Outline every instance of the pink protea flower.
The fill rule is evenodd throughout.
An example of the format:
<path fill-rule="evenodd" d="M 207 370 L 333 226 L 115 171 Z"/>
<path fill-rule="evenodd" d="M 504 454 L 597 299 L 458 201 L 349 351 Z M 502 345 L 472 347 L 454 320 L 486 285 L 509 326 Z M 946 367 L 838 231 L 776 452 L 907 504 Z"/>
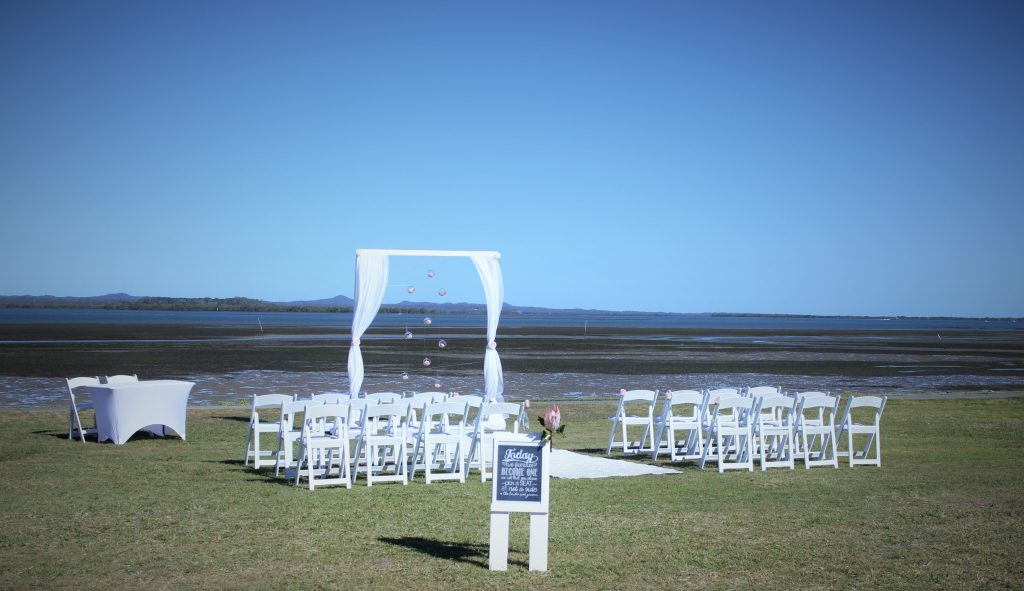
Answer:
<path fill-rule="evenodd" d="M 620 389 L 619 394 L 621 396 L 625 395 L 626 391 L 626 389 L 622 388 L 624 389 Z"/>
<path fill-rule="evenodd" d="M 545 412 L 544 418 L 545 420 L 545 426 L 553 431 L 557 431 L 561 423 L 560 416 L 560 411 L 558 405 L 551 405 Z"/>
<path fill-rule="evenodd" d="M 525 399 L 524 402 L 524 408 L 529 409 L 530 407 L 530 403 L 529 399 Z"/>
<path fill-rule="evenodd" d="M 672 400 L 672 397 L 673 395 L 671 390 L 667 390 L 665 394 L 665 399 L 668 400 Z"/>

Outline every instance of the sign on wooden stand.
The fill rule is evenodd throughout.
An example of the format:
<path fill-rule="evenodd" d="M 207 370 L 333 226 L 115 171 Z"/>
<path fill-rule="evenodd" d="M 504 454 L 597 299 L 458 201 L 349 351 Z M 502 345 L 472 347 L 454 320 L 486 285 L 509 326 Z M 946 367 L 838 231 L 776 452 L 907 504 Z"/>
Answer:
<path fill-rule="evenodd" d="M 507 571 L 510 512 L 524 512 L 530 514 L 529 552 L 529 571 L 546 571 L 548 551 L 549 475 L 549 446 L 545 443 L 541 443 L 539 434 L 501 434 L 495 436 L 493 448 L 493 478 L 491 512 L 489 570 Z"/>

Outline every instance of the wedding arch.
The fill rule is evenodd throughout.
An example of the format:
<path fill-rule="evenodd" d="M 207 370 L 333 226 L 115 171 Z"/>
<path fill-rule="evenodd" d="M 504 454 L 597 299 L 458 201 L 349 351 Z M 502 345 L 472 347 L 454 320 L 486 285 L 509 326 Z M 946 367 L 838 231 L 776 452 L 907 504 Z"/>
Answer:
<path fill-rule="evenodd" d="M 502 368 L 495 341 L 498 324 L 503 303 L 503 281 L 499 263 L 500 253 L 495 251 L 414 250 L 374 249 L 356 249 L 354 304 L 351 347 L 349 351 L 347 370 L 349 381 L 349 390 L 353 397 L 358 396 L 364 377 L 364 367 L 359 340 L 372 323 L 383 302 L 389 274 L 389 256 L 441 257 L 465 257 L 470 259 L 478 272 L 484 289 L 487 313 L 486 347 L 484 354 L 484 379 L 486 399 L 494 398 L 501 401 L 504 387 Z"/>

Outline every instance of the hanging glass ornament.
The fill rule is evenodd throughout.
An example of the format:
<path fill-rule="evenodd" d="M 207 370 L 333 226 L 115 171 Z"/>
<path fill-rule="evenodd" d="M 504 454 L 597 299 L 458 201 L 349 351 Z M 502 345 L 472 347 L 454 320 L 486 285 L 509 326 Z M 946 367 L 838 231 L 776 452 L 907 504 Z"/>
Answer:
<path fill-rule="evenodd" d="M 422 362 L 422 363 L 424 367 L 428 367 L 431 365 L 431 361 L 429 357 L 425 357 Z"/>
<path fill-rule="evenodd" d="M 424 326 L 429 326 L 433 323 L 432 322 L 431 318 L 427 317 L 428 318 L 424 318 L 423 321 Z"/>
<path fill-rule="evenodd" d="M 409 374 L 406 372 L 402 372 L 401 377 L 402 380 L 408 380 L 409 378 Z"/>
<path fill-rule="evenodd" d="M 446 295 L 446 289 L 442 288 L 441 288 L 438 293 L 438 295 L 443 297 L 444 296 Z"/>
<path fill-rule="evenodd" d="M 441 383 L 439 382 L 435 382 L 434 385 L 435 390 L 440 390 L 441 386 Z"/>
<path fill-rule="evenodd" d="M 435 276 L 435 272 L 432 270 L 428 270 L 427 272 L 427 276 L 428 278 L 432 278 Z"/>
<path fill-rule="evenodd" d="M 447 344 L 445 339 L 440 339 L 438 342 L 438 347 L 442 349 L 446 348 Z"/>
<path fill-rule="evenodd" d="M 408 294 L 412 294 L 415 293 L 415 289 L 416 290 L 414 286 L 409 286 L 407 289 Z"/>
<path fill-rule="evenodd" d="M 412 332 L 407 330 L 404 334 L 404 338 L 407 340 L 412 339 L 414 335 L 413 334 Z"/>

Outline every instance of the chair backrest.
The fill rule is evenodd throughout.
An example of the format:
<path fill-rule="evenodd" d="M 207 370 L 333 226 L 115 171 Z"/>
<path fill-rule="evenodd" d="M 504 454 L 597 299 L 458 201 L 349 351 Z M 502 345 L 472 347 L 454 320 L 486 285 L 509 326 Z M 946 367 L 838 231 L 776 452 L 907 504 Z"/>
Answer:
<path fill-rule="evenodd" d="M 493 432 L 496 431 L 508 431 L 508 419 L 512 418 L 512 433 L 519 433 L 519 420 L 522 410 L 522 405 L 514 403 L 484 403 L 480 408 L 474 423 L 474 429 L 477 433 L 481 433 L 485 430 Z M 502 425 L 497 425 L 500 421 Z"/>
<path fill-rule="evenodd" d="M 307 405 L 304 415 L 303 426 L 303 432 L 306 436 L 323 433 L 328 423 L 333 423 L 333 431 L 336 435 L 347 436 L 339 431 L 339 429 L 347 428 L 347 422 L 349 414 L 349 405 L 345 403 L 334 403 L 336 404 Z"/>
<path fill-rule="evenodd" d="M 809 419 L 818 420 L 820 425 L 826 426 L 831 424 L 835 425 L 835 412 L 838 405 L 838 398 L 827 395 L 820 392 L 815 392 L 813 396 L 808 393 L 801 398 L 798 398 L 797 415 L 797 421 L 803 421 Z M 809 416 L 808 412 L 815 416 Z"/>
<path fill-rule="evenodd" d="M 705 410 L 706 397 L 705 393 L 695 390 L 676 390 L 665 393 L 662 409 L 662 418 L 668 418 L 669 416 L 676 417 L 689 417 L 696 420 L 700 420 Z"/>
<path fill-rule="evenodd" d="M 363 417 L 365 432 L 369 434 L 379 433 L 383 427 L 394 429 L 404 429 L 409 419 L 409 406 L 405 400 L 397 403 L 391 403 L 368 406 L 365 411 Z"/>
<path fill-rule="evenodd" d="M 728 398 L 739 397 L 741 392 L 736 388 L 719 388 L 708 391 L 708 398 L 709 396 L 708 405 L 717 405 L 721 399 Z"/>
<path fill-rule="evenodd" d="M 77 377 L 73 378 L 66 378 L 65 380 L 68 394 L 72 403 L 75 403 L 75 395 L 74 390 L 77 388 L 87 386 L 96 386 L 101 385 L 99 379 L 96 377 Z"/>
<path fill-rule="evenodd" d="M 259 422 L 259 409 L 268 408 L 275 408 L 280 410 L 283 404 L 294 401 L 294 396 L 281 394 L 268 394 L 266 395 L 253 395 L 250 420 L 251 423 Z"/>
<path fill-rule="evenodd" d="M 796 399 L 779 394 L 771 396 L 764 396 L 759 399 L 759 411 L 756 416 L 760 426 L 764 426 L 769 421 L 776 426 L 788 426 L 792 425 L 796 408 Z"/>
<path fill-rule="evenodd" d="M 390 404 L 402 400 L 402 395 L 394 392 L 379 392 L 367 394 L 363 397 L 367 400 L 373 400 L 383 404 Z"/>
<path fill-rule="evenodd" d="M 458 401 L 467 404 L 471 408 L 479 408 L 483 403 L 483 397 L 478 395 L 459 395 L 461 396 L 455 397 Z"/>
<path fill-rule="evenodd" d="M 758 396 L 780 395 L 782 392 L 781 388 L 774 386 L 756 386 L 747 388 L 746 395 L 751 397 Z"/>
<path fill-rule="evenodd" d="M 449 398 L 449 394 L 444 392 L 434 391 L 428 391 L 426 392 L 421 392 L 415 395 L 417 397 L 429 397 L 432 402 L 443 402 Z"/>
<path fill-rule="evenodd" d="M 309 400 L 325 403 L 343 403 L 351 400 L 351 394 L 347 393 L 333 392 L 325 392 L 323 393 L 313 394 Z"/>
<path fill-rule="evenodd" d="M 101 384 L 113 384 L 134 383 L 139 381 L 136 374 L 126 375 L 128 374 L 118 374 L 120 375 L 106 376 L 100 376 L 99 379 Z"/>
<path fill-rule="evenodd" d="M 420 428 L 421 432 L 435 432 L 439 430 L 446 431 L 455 425 L 461 433 L 465 430 L 466 417 L 468 413 L 468 405 L 458 399 L 462 397 L 457 397 L 452 400 L 427 404 L 422 411 Z"/>
<path fill-rule="evenodd" d="M 887 398 L 883 396 L 851 396 L 848 403 L 844 419 L 859 425 L 870 425 L 878 426 Z M 862 416 L 860 412 L 855 415 L 854 411 L 859 408 L 867 408 L 874 411 L 869 416 Z M 863 421 L 868 418 L 868 422 Z"/>
<path fill-rule="evenodd" d="M 632 413 L 636 413 L 629 416 L 646 416 L 653 419 L 655 403 L 657 398 L 657 392 L 650 390 L 631 390 L 620 392 L 617 413 L 620 417 L 624 417 Z"/>
<path fill-rule="evenodd" d="M 756 402 L 753 398 L 738 396 L 720 399 L 714 413 L 714 421 L 718 426 L 727 423 L 741 426 L 747 424 L 751 412 L 754 408 Z"/>
<path fill-rule="evenodd" d="M 281 408 L 281 429 L 282 433 L 296 429 L 296 418 L 299 413 L 304 413 L 306 408 L 311 402 L 308 400 L 294 400 L 282 403 Z M 299 428 L 302 428 L 300 423 Z"/>

